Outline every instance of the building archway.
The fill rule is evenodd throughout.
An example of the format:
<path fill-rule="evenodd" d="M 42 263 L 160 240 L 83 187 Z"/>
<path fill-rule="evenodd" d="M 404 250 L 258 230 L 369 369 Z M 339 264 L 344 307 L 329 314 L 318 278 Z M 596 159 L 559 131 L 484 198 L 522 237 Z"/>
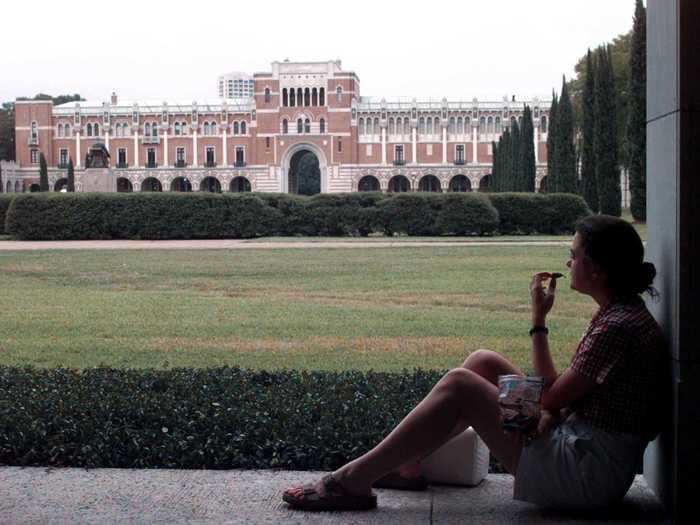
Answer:
<path fill-rule="evenodd" d="M 470 179 L 464 175 L 456 175 L 450 180 L 449 185 L 449 192 L 470 192 L 472 191 Z"/>
<path fill-rule="evenodd" d="M 67 191 L 68 181 L 68 179 L 64 177 L 57 180 L 54 185 L 54 192 L 58 192 Z"/>
<path fill-rule="evenodd" d="M 247 192 L 251 192 L 251 185 L 249 180 L 245 177 L 241 176 L 237 176 L 232 179 L 230 185 L 230 191 L 233 192 L 240 193 Z"/>
<path fill-rule="evenodd" d="M 400 175 L 396 175 L 389 180 L 388 187 L 388 192 L 395 193 L 410 192 L 410 182 L 406 176 Z"/>
<path fill-rule="evenodd" d="M 121 192 L 128 193 L 133 192 L 133 187 L 131 181 L 124 177 L 118 177 L 117 180 L 117 192 Z"/>
<path fill-rule="evenodd" d="M 39 192 L 41 191 L 40 185 L 35 183 L 30 185 L 29 190 L 30 193 Z"/>
<path fill-rule="evenodd" d="M 201 180 L 200 187 L 200 191 L 203 192 L 217 193 L 221 193 L 222 190 L 220 181 L 216 177 L 208 176 Z"/>
<path fill-rule="evenodd" d="M 435 175 L 426 175 L 420 179 L 419 184 L 418 191 L 425 192 L 433 192 L 437 193 L 442 192 L 442 189 L 440 181 Z"/>
<path fill-rule="evenodd" d="M 153 177 L 148 177 L 142 182 L 141 187 L 141 192 L 162 192 L 162 186 L 159 180 Z"/>
<path fill-rule="evenodd" d="M 310 143 L 302 143 L 291 146 L 284 156 L 281 163 L 283 174 L 283 192 L 294 193 L 309 195 L 326 192 L 328 187 L 327 164 L 326 156 L 318 146 Z M 300 167 L 305 173 L 300 173 Z"/>
<path fill-rule="evenodd" d="M 491 174 L 487 174 L 480 179 L 479 183 L 479 187 L 478 191 L 481 192 L 490 192 L 491 190 L 491 185 L 492 183 L 491 178 Z"/>
<path fill-rule="evenodd" d="M 368 175 L 361 178 L 358 183 L 358 192 L 376 192 L 380 191 L 380 182 L 375 176 Z"/>
<path fill-rule="evenodd" d="M 171 183 L 170 187 L 170 191 L 177 192 L 192 192 L 192 187 L 191 183 L 187 178 L 183 177 L 176 177 Z"/>

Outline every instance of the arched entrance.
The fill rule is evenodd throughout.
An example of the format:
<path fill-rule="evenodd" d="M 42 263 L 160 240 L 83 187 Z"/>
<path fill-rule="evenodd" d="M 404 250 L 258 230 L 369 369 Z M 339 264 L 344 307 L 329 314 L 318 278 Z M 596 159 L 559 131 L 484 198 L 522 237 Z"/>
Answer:
<path fill-rule="evenodd" d="M 436 176 L 432 175 L 427 175 L 422 177 L 419 182 L 418 191 L 423 192 L 433 192 L 438 193 L 442 191 L 440 180 Z"/>
<path fill-rule="evenodd" d="M 490 192 L 491 190 L 491 174 L 487 174 L 480 179 L 479 184 L 479 192 Z"/>
<path fill-rule="evenodd" d="M 449 192 L 471 192 L 471 184 L 469 179 L 464 175 L 456 175 L 450 180 L 449 187 Z"/>
<path fill-rule="evenodd" d="M 54 192 L 63 192 L 67 191 L 68 179 L 66 178 L 60 178 L 55 182 L 54 187 Z"/>
<path fill-rule="evenodd" d="M 221 185 L 218 179 L 212 176 L 208 176 L 203 179 L 200 184 L 200 191 L 203 192 L 217 193 L 221 193 Z"/>
<path fill-rule="evenodd" d="M 123 192 L 128 193 L 133 191 L 133 187 L 131 182 L 127 178 L 123 177 L 119 177 L 118 179 L 117 177 L 117 192 Z"/>
<path fill-rule="evenodd" d="M 246 192 L 251 192 L 251 185 L 248 179 L 242 176 L 238 176 L 233 178 L 230 184 L 230 191 L 239 193 Z"/>
<path fill-rule="evenodd" d="M 183 177 L 176 177 L 171 183 L 170 190 L 174 192 L 192 192 L 192 187 L 190 182 L 187 178 Z"/>
<path fill-rule="evenodd" d="M 380 185 L 379 181 L 376 177 L 369 175 L 363 177 L 359 180 L 358 185 L 358 192 L 376 192 L 380 191 Z"/>
<path fill-rule="evenodd" d="M 153 177 L 149 177 L 144 180 L 141 185 L 141 192 L 162 192 L 162 186 L 159 180 Z"/>
<path fill-rule="evenodd" d="M 327 165 L 326 158 L 323 152 L 318 146 L 308 143 L 302 143 L 291 146 L 284 156 L 281 164 L 283 172 L 283 191 L 305 195 L 311 195 L 327 191 Z"/>

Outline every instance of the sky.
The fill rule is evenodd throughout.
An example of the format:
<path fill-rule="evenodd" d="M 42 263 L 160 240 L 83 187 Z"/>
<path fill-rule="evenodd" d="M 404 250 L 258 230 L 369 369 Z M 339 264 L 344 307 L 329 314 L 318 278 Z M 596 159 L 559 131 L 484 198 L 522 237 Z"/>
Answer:
<path fill-rule="evenodd" d="M 0 102 L 44 92 L 53 95 L 79 93 L 86 99 L 107 100 L 113 90 L 124 100 L 217 100 L 217 76 L 230 71 L 268 72 L 272 61 L 323 61 L 341 59 L 343 69 L 354 71 L 360 78 L 362 96 L 391 99 L 401 98 L 464 100 L 497 100 L 515 95 L 517 100 L 550 98 L 552 89 L 560 90 L 562 75 L 573 76 L 575 63 L 587 51 L 631 29 L 635 0 L 438 0 L 416 3 L 381 0 L 344 2 L 250 0 L 246 2 L 127 0 L 112 2 L 82 1 L 9 0 L 0 9 Z"/>

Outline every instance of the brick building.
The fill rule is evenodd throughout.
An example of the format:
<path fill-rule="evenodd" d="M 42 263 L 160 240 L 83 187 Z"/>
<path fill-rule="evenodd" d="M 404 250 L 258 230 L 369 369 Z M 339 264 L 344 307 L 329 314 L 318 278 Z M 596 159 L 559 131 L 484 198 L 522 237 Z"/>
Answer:
<path fill-rule="evenodd" d="M 514 119 L 521 118 L 525 102 L 533 109 L 538 187 L 546 172 L 546 143 L 549 103 L 537 100 L 519 101 L 506 97 L 501 101 L 397 101 L 377 100 L 360 96 L 360 80 L 354 72 L 342 70 L 340 61 L 295 63 L 286 61 L 272 63 L 271 72 L 255 73 L 253 98 L 219 99 L 214 102 L 122 101 L 114 94 L 105 102 L 82 101 L 55 106 L 49 101 L 16 101 L 16 159 L 26 190 L 38 183 L 39 154 L 43 151 L 48 163 L 51 189 L 59 190 L 65 183 L 65 169 L 70 158 L 76 167 L 76 189 L 80 191 L 80 175 L 85 166 L 85 155 L 95 142 L 103 142 L 111 154 L 112 167 L 119 191 L 240 191 L 295 192 L 299 184 L 295 170 L 300 158 L 309 151 L 317 158 L 321 174 L 319 188 L 320 192 L 385 191 L 470 191 L 487 186 L 492 164 L 491 145 Z"/>

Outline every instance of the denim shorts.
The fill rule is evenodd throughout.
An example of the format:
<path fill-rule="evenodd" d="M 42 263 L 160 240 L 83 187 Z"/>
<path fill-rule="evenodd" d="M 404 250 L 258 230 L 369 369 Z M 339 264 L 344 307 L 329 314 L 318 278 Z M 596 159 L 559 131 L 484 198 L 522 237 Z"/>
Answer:
<path fill-rule="evenodd" d="M 533 503 L 543 507 L 570 510 L 589 510 L 605 507 L 622 499 L 630 487 L 641 464 L 643 453 L 648 441 L 637 434 L 607 432 L 591 426 L 582 418 L 574 413 L 550 432 L 524 446 L 519 460 L 514 486 L 514 499 Z"/>

